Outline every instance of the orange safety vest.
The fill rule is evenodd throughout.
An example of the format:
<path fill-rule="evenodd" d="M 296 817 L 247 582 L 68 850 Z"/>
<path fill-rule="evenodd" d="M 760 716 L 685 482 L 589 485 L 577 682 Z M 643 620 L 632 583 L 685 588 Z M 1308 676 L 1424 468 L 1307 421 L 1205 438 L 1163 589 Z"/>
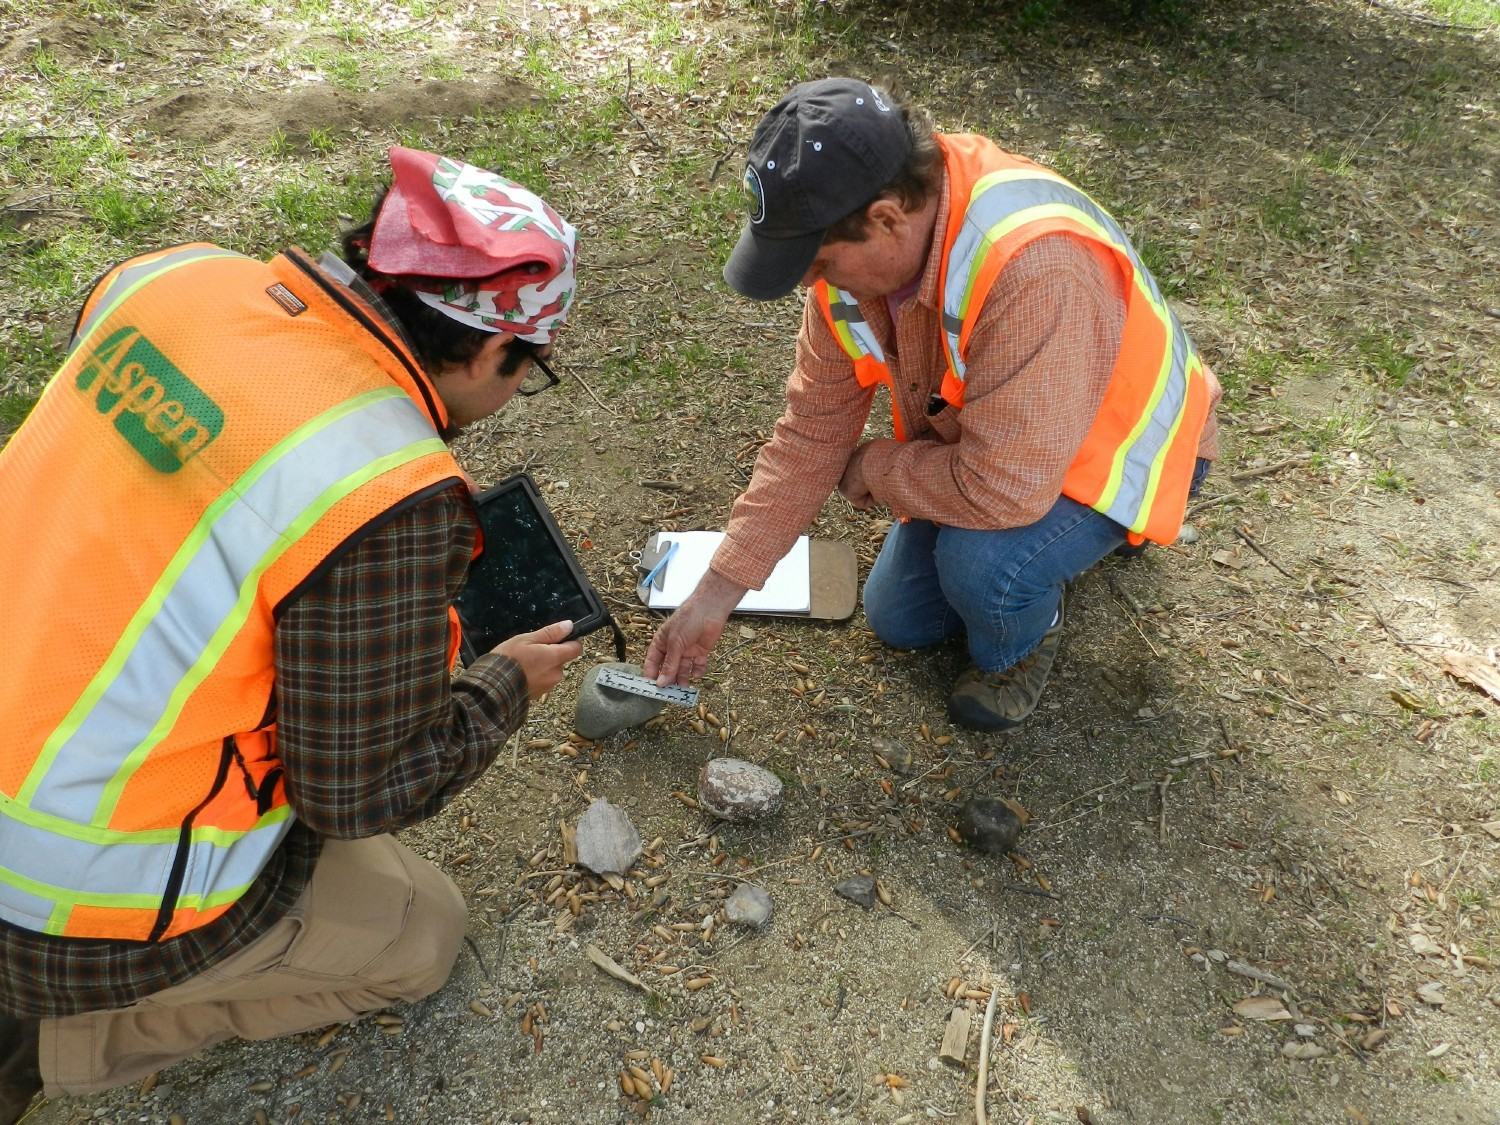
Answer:
<path fill-rule="evenodd" d="M 161 940 L 205 924 L 229 910 L 257 877 L 292 825 L 275 745 L 273 637 L 277 613 L 378 519 L 464 478 L 438 432 L 447 415 L 418 363 L 372 310 L 295 250 L 264 263 L 207 244 L 192 244 L 132 259 L 106 275 L 87 301 L 69 355 L 0 457 L 0 522 L 11 545 L 0 556 L 0 615 L 14 649 L 0 686 L 0 917 L 18 927 L 66 937 Z"/>
<path fill-rule="evenodd" d="M 969 336 L 995 279 L 1018 250 L 1040 236 L 1061 232 L 1094 242 L 1114 253 L 1126 281 L 1126 316 L 1119 353 L 1098 413 L 1064 479 L 1061 493 L 1098 511 L 1126 528 L 1131 542 L 1171 543 L 1180 530 L 1200 439 L 1211 401 L 1204 365 L 1152 277 L 1118 224 L 1087 195 L 1058 175 L 1026 159 L 1004 152 L 982 136 L 938 136 L 949 178 L 950 202 L 939 280 L 943 342 L 947 365 L 940 394 L 955 409 L 963 406 Z M 852 361 L 860 385 L 893 384 L 883 352 L 851 295 L 819 282 L 813 294 L 829 326 Z M 895 437 L 907 439 L 892 396 Z"/>

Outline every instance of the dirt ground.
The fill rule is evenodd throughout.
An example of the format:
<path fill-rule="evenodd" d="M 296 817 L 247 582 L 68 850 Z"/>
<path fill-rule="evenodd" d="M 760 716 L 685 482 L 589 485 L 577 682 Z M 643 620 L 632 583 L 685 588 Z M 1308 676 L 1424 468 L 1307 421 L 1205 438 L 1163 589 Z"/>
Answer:
<path fill-rule="evenodd" d="M 404 841 L 442 866 L 469 896 L 471 940 L 443 991 L 389 1017 L 268 1043 L 225 1043 L 136 1087 L 41 1106 L 28 1123 L 395 1121 L 973 1122 L 982 1022 L 993 994 L 986 1106 L 992 1122 L 1500 1123 L 1500 702 L 1482 686 L 1500 647 L 1500 228 L 1499 35 L 1374 0 L 1207 6 L 1190 32 L 1159 38 L 1072 21 L 1000 35 L 982 8 L 673 4 L 679 37 L 703 47 L 686 88 L 600 77 L 609 50 L 642 60 L 664 48 L 611 11 L 526 3 L 497 26 L 476 8 L 435 6 L 414 51 L 448 52 L 465 76 L 433 83 L 396 76 L 365 96 L 274 66 L 225 65 L 214 45 L 228 38 L 254 52 L 317 30 L 268 10 L 142 4 L 133 15 L 0 23 L 0 77 L 25 82 L 41 43 L 71 67 L 108 63 L 100 32 L 154 43 L 120 119 L 148 169 L 224 153 L 251 160 L 234 206 L 250 207 L 267 138 L 340 137 L 334 154 L 305 154 L 312 175 L 410 135 L 460 156 L 476 109 L 535 106 L 574 121 L 624 103 L 608 142 L 567 148 L 545 165 L 552 201 L 584 231 L 578 325 L 559 354 L 565 387 L 511 409 L 464 439 L 461 458 L 482 485 L 529 470 L 642 658 L 653 623 L 635 602 L 627 553 L 656 528 L 719 528 L 776 416 L 800 308 L 794 299 L 759 307 L 729 296 L 716 274 L 740 218 L 733 185 L 752 123 L 792 80 L 829 73 L 895 74 L 947 131 L 979 130 L 1080 180 L 1129 222 L 1225 388 L 1221 460 L 1189 514 L 1198 540 L 1103 564 L 1077 581 L 1061 656 L 1041 710 L 1020 732 L 985 737 L 949 727 L 943 704 L 964 652 L 885 650 L 862 625 L 733 618 L 704 686 L 701 706 L 593 745 L 571 735 L 576 666 L 480 784 Z M 594 796 L 623 805 L 651 846 L 619 889 L 563 863 L 561 834 Z M 721 824 L 692 805 L 700 764 L 726 753 L 766 765 L 786 783 L 785 809 L 758 826 Z M 1010 859 L 969 852 L 949 831 L 962 800 L 1005 796 L 1031 816 Z M 831 500 L 814 533 L 852 542 L 867 570 L 889 519 Z M 1 182 L 11 219 L 56 238 L 74 204 Z M 776 912 L 765 930 L 746 934 L 722 918 L 723 898 L 742 879 L 769 890 Z M 219 235 L 237 219 L 184 204 L 171 240 Z M 832 894 L 832 884 L 859 871 L 878 877 L 883 897 L 868 913 Z M 973 1019 L 963 1066 L 937 1057 L 954 1010 Z M 576 84 L 560 93 L 525 68 L 531 40 Z M 40 330 L 72 313 L 21 308 L 12 294 L 0 314 Z M 641 980 L 641 989 L 608 977 L 583 954 L 591 944 Z M 907 772 L 888 767 L 879 738 L 912 752 Z M 614 657 L 601 634 L 580 664 Z"/>

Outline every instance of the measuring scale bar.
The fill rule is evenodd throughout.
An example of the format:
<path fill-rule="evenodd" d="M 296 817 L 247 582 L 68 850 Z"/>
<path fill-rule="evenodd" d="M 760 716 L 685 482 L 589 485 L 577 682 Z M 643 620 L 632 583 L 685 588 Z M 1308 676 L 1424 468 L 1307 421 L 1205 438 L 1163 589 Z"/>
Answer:
<path fill-rule="evenodd" d="M 627 693 L 689 707 L 696 705 L 699 692 L 698 688 L 684 687 L 675 685 L 659 686 L 650 679 L 614 669 L 605 668 L 600 670 L 595 681 L 596 685 Z"/>

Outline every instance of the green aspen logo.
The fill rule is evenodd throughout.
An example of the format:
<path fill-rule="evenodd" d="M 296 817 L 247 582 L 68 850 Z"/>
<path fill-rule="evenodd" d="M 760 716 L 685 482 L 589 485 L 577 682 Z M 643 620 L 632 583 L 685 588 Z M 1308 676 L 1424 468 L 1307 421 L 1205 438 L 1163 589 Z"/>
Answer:
<path fill-rule="evenodd" d="M 124 438 L 154 469 L 173 473 L 216 438 L 223 428 L 223 411 L 136 329 L 128 326 L 117 331 L 92 352 L 77 376 L 76 386 L 115 427 Z"/>

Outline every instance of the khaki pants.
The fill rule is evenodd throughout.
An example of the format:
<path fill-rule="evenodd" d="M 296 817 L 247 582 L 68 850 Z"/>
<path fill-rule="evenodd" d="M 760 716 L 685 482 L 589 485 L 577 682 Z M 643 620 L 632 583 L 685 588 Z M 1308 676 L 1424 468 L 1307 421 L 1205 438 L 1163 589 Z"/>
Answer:
<path fill-rule="evenodd" d="M 452 969 L 466 928 L 467 914 L 463 897 L 448 877 L 387 835 L 356 841 L 326 840 L 314 876 L 292 910 L 257 941 L 192 979 L 149 996 L 126 1008 L 42 1021 L 39 1058 L 48 1096 L 90 1093 L 133 1082 L 228 1038 L 268 1039 L 353 1020 L 398 1002 L 416 1000 L 440 989 Z"/>

